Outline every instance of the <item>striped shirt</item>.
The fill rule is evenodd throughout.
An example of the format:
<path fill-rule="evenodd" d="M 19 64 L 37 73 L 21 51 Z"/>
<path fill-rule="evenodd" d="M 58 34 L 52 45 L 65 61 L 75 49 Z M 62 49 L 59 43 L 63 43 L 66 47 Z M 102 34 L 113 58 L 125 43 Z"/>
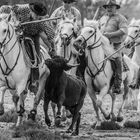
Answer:
<path fill-rule="evenodd" d="M 45 32 L 48 38 L 48 40 L 53 41 L 55 34 L 55 33 L 49 22 L 41 22 L 39 23 L 34 23 L 28 24 L 23 26 L 23 32 L 28 35 L 37 35 L 42 32 Z M 21 5 L 17 5 L 13 6 L 12 10 L 13 12 L 13 13 L 18 21 L 20 21 L 20 23 L 28 22 L 29 21 L 33 21 L 33 18 L 30 11 L 29 4 L 23 4 Z"/>

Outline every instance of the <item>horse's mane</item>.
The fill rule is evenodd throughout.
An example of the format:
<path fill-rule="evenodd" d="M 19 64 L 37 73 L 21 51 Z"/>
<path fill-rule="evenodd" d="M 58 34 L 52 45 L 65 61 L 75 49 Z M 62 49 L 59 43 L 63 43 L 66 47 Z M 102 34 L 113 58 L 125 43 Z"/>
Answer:
<path fill-rule="evenodd" d="M 90 26 L 96 29 L 97 29 L 97 30 L 100 35 L 103 45 L 110 45 L 110 43 L 108 39 L 102 34 L 99 28 L 99 22 L 96 20 L 87 20 L 85 17 L 84 22 L 84 26 Z"/>

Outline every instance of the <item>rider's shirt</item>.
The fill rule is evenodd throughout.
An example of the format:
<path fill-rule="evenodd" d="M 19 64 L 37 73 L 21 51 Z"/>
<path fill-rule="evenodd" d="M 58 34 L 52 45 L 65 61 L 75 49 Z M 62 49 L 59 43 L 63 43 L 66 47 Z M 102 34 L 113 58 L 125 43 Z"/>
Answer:
<path fill-rule="evenodd" d="M 119 30 L 123 31 L 126 36 L 127 32 L 127 22 L 126 18 L 122 15 L 118 14 L 116 14 L 110 17 L 106 14 L 107 15 L 105 15 L 101 18 L 99 22 L 100 22 L 100 25 L 102 32 L 114 32 L 118 30 Z M 124 39 L 124 35 L 121 36 L 113 37 L 110 39 L 110 42 L 117 43 L 121 43 L 123 40 Z"/>
<path fill-rule="evenodd" d="M 37 35 L 41 32 L 45 32 L 46 33 L 49 40 L 53 40 L 54 39 L 54 35 L 55 35 L 54 31 L 49 22 L 38 22 L 40 23 L 35 23 L 27 24 L 23 26 L 23 30 L 24 34 L 31 35 Z M 33 21 L 33 19 L 30 11 L 29 4 L 26 4 L 22 5 L 17 5 L 12 9 L 14 16 L 15 14 L 16 19 L 22 23 L 30 21 Z"/>
<path fill-rule="evenodd" d="M 53 18 L 54 17 L 64 16 L 70 19 L 76 18 L 77 20 L 78 25 L 81 26 L 81 15 L 79 11 L 79 10 L 74 7 L 71 7 L 70 10 L 67 10 L 63 7 L 65 6 L 62 6 L 58 8 L 52 13 L 51 17 Z M 57 26 L 60 20 L 56 20 L 58 21 L 55 23 Z"/>

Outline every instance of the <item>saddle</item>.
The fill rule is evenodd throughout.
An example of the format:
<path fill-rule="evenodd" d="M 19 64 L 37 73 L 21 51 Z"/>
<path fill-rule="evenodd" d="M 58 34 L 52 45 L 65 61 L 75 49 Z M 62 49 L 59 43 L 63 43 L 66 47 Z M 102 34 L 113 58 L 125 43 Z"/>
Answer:
<path fill-rule="evenodd" d="M 36 51 L 35 46 L 35 45 L 32 39 L 28 37 L 23 37 L 25 38 L 22 38 L 20 42 L 22 46 L 23 51 L 26 64 L 33 68 L 33 67 L 37 67 L 39 63 L 39 60 L 41 60 L 41 56 L 40 58 Z"/>

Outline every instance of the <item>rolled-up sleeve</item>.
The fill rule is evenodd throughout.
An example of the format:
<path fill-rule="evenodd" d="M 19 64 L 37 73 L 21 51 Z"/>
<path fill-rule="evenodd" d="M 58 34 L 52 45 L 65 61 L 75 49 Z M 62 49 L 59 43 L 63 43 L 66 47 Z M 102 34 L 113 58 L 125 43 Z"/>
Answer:
<path fill-rule="evenodd" d="M 119 21 L 119 28 L 122 32 L 123 31 L 124 34 L 126 35 L 128 31 L 127 27 L 128 25 L 126 18 L 122 16 L 120 16 Z"/>

